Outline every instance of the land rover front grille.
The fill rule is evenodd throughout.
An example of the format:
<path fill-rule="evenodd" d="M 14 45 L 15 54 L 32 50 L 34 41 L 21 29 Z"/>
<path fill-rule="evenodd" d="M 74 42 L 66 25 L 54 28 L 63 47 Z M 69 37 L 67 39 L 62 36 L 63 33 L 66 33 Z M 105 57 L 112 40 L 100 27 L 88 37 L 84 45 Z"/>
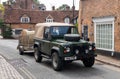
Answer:
<path fill-rule="evenodd" d="M 80 51 L 79 52 L 79 54 L 85 54 L 85 50 L 88 49 L 88 46 L 72 46 L 71 49 L 72 52 L 75 53 L 76 53 L 76 50 Z"/>

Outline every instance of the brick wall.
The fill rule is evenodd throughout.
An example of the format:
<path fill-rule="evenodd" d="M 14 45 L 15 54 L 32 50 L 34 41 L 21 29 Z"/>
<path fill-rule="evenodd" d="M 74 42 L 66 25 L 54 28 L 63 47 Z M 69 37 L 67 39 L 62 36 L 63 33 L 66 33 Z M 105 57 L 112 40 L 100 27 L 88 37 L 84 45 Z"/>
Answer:
<path fill-rule="evenodd" d="M 11 24 L 11 28 L 13 29 L 17 28 L 30 29 L 34 29 L 35 28 L 35 24 Z"/>
<path fill-rule="evenodd" d="M 32 10 L 33 8 L 32 9 L 33 4 L 35 5 L 34 10 L 39 10 L 38 5 L 35 4 L 37 3 L 34 3 L 34 0 L 16 0 L 16 3 L 12 4 L 12 8 L 16 9 L 20 8 L 19 9 L 21 8 L 22 9 Z"/>
<path fill-rule="evenodd" d="M 89 36 L 88 36 L 92 42 L 93 40 L 94 42 L 94 35 L 91 36 L 90 33 L 94 33 L 94 23 L 92 22 L 92 18 L 95 17 L 101 17 L 110 16 L 114 16 L 115 18 L 115 29 L 114 27 L 115 31 L 114 41 L 115 39 L 114 44 L 115 42 L 115 50 L 116 52 L 120 52 L 120 34 L 119 36 L 120 32 L 120 7 L 119 3 L 120 5 L 120 0 L 81 0 L 80 3 L 79 18 L 79 31 L 81 34 L 81 32 L 82 25 L 87 25 L 89 26 L 88 29 Z"/>

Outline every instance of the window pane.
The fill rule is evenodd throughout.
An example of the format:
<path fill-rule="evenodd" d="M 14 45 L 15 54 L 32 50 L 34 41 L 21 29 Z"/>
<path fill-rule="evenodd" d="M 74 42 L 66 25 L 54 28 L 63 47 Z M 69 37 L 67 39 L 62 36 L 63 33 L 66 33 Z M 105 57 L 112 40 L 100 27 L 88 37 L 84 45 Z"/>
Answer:
<path fill-rule="evenodd" d="M 112 49 L 112 36 L 113 38 L 112 31 L 113 31 L 112 28 L 113 25 L 111 24 L 106 24 L 102 23 L 104 24 L 100 23 L 102 24 L 97 24 L 96 27 L 96 47 L 99 48 L 108 49 Z"/>

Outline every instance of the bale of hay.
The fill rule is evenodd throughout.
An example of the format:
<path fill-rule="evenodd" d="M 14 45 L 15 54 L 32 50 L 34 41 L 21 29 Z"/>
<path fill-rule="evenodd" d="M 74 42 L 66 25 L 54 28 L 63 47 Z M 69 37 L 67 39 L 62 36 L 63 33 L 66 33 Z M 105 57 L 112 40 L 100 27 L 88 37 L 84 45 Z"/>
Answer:
<path fill-rule="evenodd" d="M 34 35 L 35 31 L 30 31 L 23 29 L 25 30 L 22 30 L 20 35 L 19 38 L 19 46 L 23 46 L 25 50 L 26 50 L 33 46 L 34 44 Z"/>

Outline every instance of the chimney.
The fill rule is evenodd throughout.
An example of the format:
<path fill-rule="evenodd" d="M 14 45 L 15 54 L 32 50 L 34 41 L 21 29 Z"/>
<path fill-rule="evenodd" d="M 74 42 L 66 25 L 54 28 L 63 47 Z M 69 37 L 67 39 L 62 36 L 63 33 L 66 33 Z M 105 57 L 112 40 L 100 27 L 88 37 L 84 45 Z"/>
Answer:
<path fill-rule="evenodd" d="M 67 11 L 71 9 L 70 8 L 68 5 L 66 8 Z"/>
<path fill-rule="evenodd" d="M 54 11 L 55 10 L 55 6 L 52 6 L 52 10 Z"/>
<path fill-rule="evenodd" d="M 3 2 L 3 7 L 4 5 L 5 9 L 11 9 L 12 8 L 10 2 L 8 0 L 7 2 Z"/>
<path fill-rule="evenodd" d="M 72 6 L 72 10 L 75 10 L 75 6 Z"/>

